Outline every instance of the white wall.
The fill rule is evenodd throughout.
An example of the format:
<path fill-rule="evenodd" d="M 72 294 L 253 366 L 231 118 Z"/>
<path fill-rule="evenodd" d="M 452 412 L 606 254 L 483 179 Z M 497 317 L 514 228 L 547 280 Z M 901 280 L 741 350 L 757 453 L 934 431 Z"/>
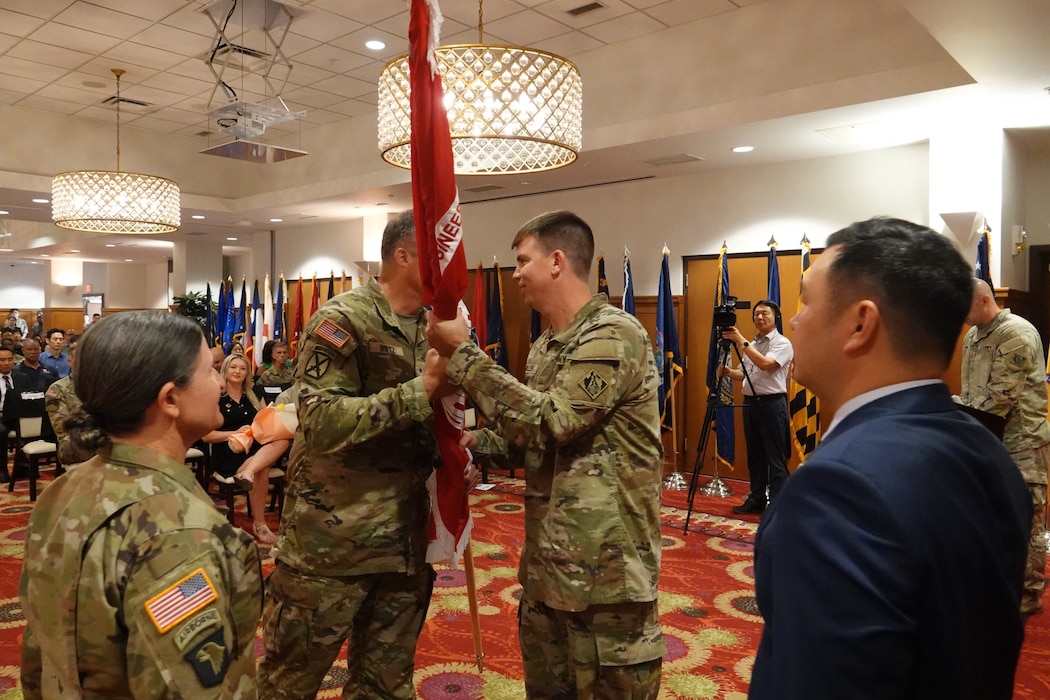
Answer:
<path fill-rule="evenodd" d="M 1004 134 L 1002 165 L 1002 204 L 1000 242 L 998 261 L 994 250 L 991 265 L 994 281 L 999 286 L 1028 290 L 1028 265 L 1027 244 L 1023 253 L 1015 254 L 1016 247 L 1013 242 L 1013 229 L 1015 225 L 1026 227 L 1026 204 L 1027 194 L 1024 180 L 1027 167 L 1027 157 L 1017 140 Z M 998 268 L 1000 276 L 993 275 Z"/>
<path fill-rule="evenodd" d="M 670 179 L 655 179 L 463 206 L 464 238 L 468 267 L 476 267 L 479 261 L 489 268 L 495 255 L 502 267 L 514 267 L 510 244 L 519 226 L 537 214 L 557 209 L 570 209 L 587 221 L 595 233 L 596 253 L 604 252 L 612 296 L 623 293 L 622 258 L 624 245 L 629 248 L 636 295 L 656 295 L 663 244 L 670 248 L 672 293 L 682 294 L 681 256 L 717 253 L 725 240 L 730 253 L 765 251 L 770 237 L 775 237 L 781 251 L 798 249 L 804 233 L 816 248 L 824 245 L 827 235 L 853 222 L 879 215 L 891 215 L 928 225 L 928 147 L 920 144 L 839 157 L 734 169 Z"/>
<path fill-rule="evenodd" d="M 1050 244 L 1050 153 L 1029 154 L 1026 165 L 1026 209 L 1025 224 L 1029 237 L 1027 243 L 1031 245 L 1043 245 Z"/>
<path fill-rule="evenodd" d="M 48 280 L 49 274 L 46 264 L 0 263 L 0 309 L 6 322 L 6 312 L 11 308 L 19 308 L 21 317 L 28 319 L 35 318 L 35 310 L 44 307 L 44 285 Z"/>

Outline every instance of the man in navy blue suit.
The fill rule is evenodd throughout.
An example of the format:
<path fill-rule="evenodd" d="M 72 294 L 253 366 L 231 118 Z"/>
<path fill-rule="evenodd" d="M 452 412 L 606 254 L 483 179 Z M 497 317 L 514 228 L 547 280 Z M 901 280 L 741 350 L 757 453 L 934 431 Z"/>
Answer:
<path fill-rule="evenodd" d="M 750 697 L 756 700 L 938 698 L 993 700 L 1010 698 L 1023 632 L 1019 608 L 1031 513 L 1031 499 L 1016 467 L 1000 441 L 952 402 L 948 387 L 939 379 L 948 367 L 972 299 L 972 271 L 949 240 L 927 228 L 896 219 L 872 219 L 836 232 L 803 281 L 800 312 L 792 319 L 795 378 L 819 396 L 823 415 L 831 419 L 822 441 L 767 510 L 756 539 L 755 570 L 757 603 L 766 623 L 753 670 Z"/>

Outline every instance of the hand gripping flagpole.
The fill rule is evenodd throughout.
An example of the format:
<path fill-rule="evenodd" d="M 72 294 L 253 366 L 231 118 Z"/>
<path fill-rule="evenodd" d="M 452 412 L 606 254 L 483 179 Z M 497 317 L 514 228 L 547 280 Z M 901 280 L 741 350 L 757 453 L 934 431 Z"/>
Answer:
<path fill-rule="evenodd" d="M 409 33 L 412 192 L 424 303 L 432 306 L 433 312 L 440 319 L 455 319 L 467 287 L 467 269 L 463 247 L 459 200 L 454 173 L 452 147 L 446 110 L 443 105 L 443 91 L 435 54 L 442 18 L 437 0 L 412 0 Z M 459 444 L 465 421 L 465 395 L 462 390 L 443 397 L 434 408 L 435 434 L 443 463 L 427 483 L 431 493 L 432 530 L 427 553 L 427 562 L 449 560 L 454 567 L 462 553 L 470 560 L 469 537 L 472 525 L 467 500 L 465 474 L 472 462 L 470 453 Z M 482 653 L 472 561 L 466 567 L 476 657 L 480 670 Z"/>

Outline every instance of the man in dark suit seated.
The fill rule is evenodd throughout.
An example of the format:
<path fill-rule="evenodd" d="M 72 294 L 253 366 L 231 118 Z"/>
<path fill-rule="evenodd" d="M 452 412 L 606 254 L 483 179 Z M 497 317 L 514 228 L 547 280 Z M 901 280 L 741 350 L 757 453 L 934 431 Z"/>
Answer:
<path fill-rule="evenodd" d="M 1024 630 L 1019 609 L 1032 509 L 1030 495 L 1011 457 L 998 439 L 955 405 L 941 377 L 949 365 L 972 298 L 972 269 L 948 239 L 923 226 L 895 219 L 872 219 L 835 232 L 801 284 L 801 308 L 791 321 L 795 378 L 819 397 L 828 426 L 819 445 L 765 512 L 755 543 L 755 594 L 765 625 L 754 665 L 749 697 L 753 700 L 898 699 L 1009 700 Z"/>
<path fill-rule="evenodd" d="M 7 464 L 8 440 L 7 436 L 9 431 L 17 430 L 17 418 L 19 414 L 19 407 L 22 393 L 29 391 L 28 381 L 26 377 L 20 373 L 14 371 L 14 361 L 13 352 L 6 348 L 0 348 L 0 454 L 2 458 L 0 466 L 0 483 L 8 483 L 9 475 Z"/>

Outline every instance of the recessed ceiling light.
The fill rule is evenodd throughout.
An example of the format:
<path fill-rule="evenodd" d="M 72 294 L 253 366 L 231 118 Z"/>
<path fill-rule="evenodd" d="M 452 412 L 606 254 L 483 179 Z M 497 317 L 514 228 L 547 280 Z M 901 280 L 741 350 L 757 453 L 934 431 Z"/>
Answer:
<path fill-rule="evenodd" d="M 13 252 L 13 249 L 9 248 L 0 248 L 0 252 Z"/>
<path fill-rule="evenodd" d="M 205 219 L 205 215 L 192 215 L 191 218 L 197 220 L 201 220 Z"/>
<path fill-rule="evenodd" d="M 281 218 L 272 218 L 268 220 L 273 223 L 278 223 L 283 222 L 283 219 Z"/>
<path fill-rule="evenodd" d="M 374 206 L 388 206 L 388 204 L 389 203 L 380 201 L 374 203 Z"/>
<path fill-rule="evenodd" d="M 129 259 L 124 259 L 125 262 L 133 262 L 133 259 L 127 258 Z"/>
<path fill-rule="evenodd" d="M 226 240 L 229 241 L 236 241 L 239 239 L 236 237 L 227 237 Z"/>
<path fill-rule="evenodd" d="M 48 254 L 41 254 L 40 257 L 43 257 L 46 258 L 51 256 Z"/>
<path fill-rule="evenodd" d="M 82 250 L 76 249 L 71 249 L 70 253 L 80 253 L 81 251 Z"/>
<path fill-rule="evenodd" d="M 0 215 L 8 215 L 9 213 L 8 211 L 4 210 L 0 210 Z"/>
<path fill-rule="evenodd" d="M 105 244 L 105 247 L 110 248 L 115 248 L 116 246 L 116 244 Z"/>
<path fill-rule="evenodd" d="M 378 51 L 386 48 L 386 43 L 380 40 L 375 39 L 366 41 L 365 46 L 371 50 Z"/>
<path fill-rule="evenodd" d="M 735 153 L 745 153 L 750 152 L 754 150 L 754 146 L 737 146 L 731 150 Z"/>
<path fill-rule="evenodd" d="M 45 198 L 36 198 L 32 199 L 33 204 L 34 203 L 43 204 L 49 203 L 50 200 Z"/>

